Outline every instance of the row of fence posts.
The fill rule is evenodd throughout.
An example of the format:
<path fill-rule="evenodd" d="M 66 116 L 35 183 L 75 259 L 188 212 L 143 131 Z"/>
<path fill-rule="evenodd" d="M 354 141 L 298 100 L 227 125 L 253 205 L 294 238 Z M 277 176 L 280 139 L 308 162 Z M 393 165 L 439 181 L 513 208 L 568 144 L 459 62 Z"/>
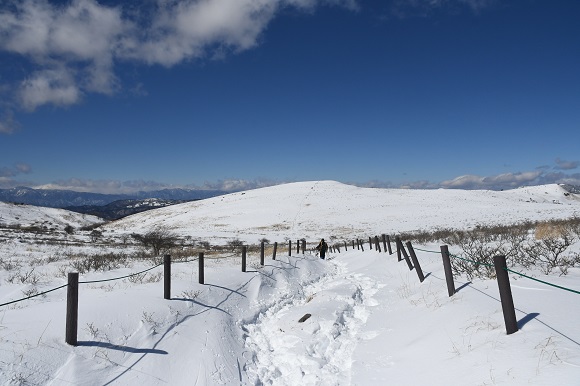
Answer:
<path fill-rule="evenodd" d="M 507 334 L 512 334 L 518 330 L 513 300 L 505 256 L 494 256 L 494 262 Z M 79 272 L 68 273 L 66 324 L 66 343 L 73 346 L 77 346 L 78 316 L 78 302 Z M 415 270 L 420 282 L 424 281 L 425 277 L 413 247 L 410 241 L 406 241 L 407 250 L 399 236 L 395 236 L 395 243 L 398 262 L 404 260 L 410 270 Z M 447 245 L 440 246 L 449 298 L 456 293 L 450 256 Z M 373 244 L 376 251 L 393 254 L 390 237 L 384 234 L 380 237 L 383 244 L 382 250 L 378 236 L 369 237 L 369 248 L 373 250 Z M 164 267 L 164 299 L 171 299 L 171 255 L 165 255 L 163 263 Z M 205 284 L 204 269 L 204 252 L 199 252 L 198 257 L 198 278 L 199 284 Z M 241 255 L 241 272 L 247 272 L 247 246 L 242 246 Z M 301 246 L 303 255 L 306 250 L 306 239 L 296 241 L 296 250 L 299 255 Z M 360 239 L 352 240 L 352 248 L 364 251 L 364 242 Z M 260 243 L 260 263 L 263 267 L 265 263 L 265 242 Z M 278 243 L 274 242 L 272 259 L 276 260 Z M 329 247 L 335 252 L 340 253 L 340 245 L 336 244 Z M 288 256 L 292 256 L 292 241 L 288 240 Z M 347 244 L 345 240 L 343 248 L 347 251 Z"/>

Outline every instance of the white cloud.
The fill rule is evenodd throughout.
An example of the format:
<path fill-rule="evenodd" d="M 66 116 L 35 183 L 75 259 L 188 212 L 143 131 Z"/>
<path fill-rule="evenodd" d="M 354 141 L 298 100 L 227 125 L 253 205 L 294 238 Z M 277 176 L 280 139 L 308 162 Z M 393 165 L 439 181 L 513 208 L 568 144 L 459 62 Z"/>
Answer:
<path fill-rule="evenodd" d="M 449 188 L 472 189 L 490 189 L 494 190 L 514 188 L 525 185 L 533 185 L 538 183 L 538 178 L 542 175 L 542 171 L 532 171 L 534 172 L 514 173 L 505 173 L 493 176 L 487 176 L 485 177 L 473 175 L 466 175 L 457 177 L 452 180 L 444 181 L 440 183 L 440 187 Z"/>
<path fill-rule="evenodd" d="M 60 106 L 64 106 L 77 103 L 80 99 L 82 94 L 75 82 L 72 72 L 65 68 L 58 68 L 39 71 L 33 74 L 30 78 L 26 79 L 21 83 L 19 93 L 19 98 L 24 108 L 31 111 L 35 110 L 39 106 L 49 104 Z"/>
<path fill-rule="evenodd" d="M 101 4 L 94 0 L 76 0 L 63 4 L 55 4 L 45 0 L 11 0 L 0 8 L 0 49 L 29 58 L 37 68 L 22 81 L 18 93 L 23 107 L 31 111 L 44 104 L 63 106 L 77 103 L 82 95 L 87 92 L 110 94 L 118 90 L 120 82 L 114 73 L 114 65 L 118 62 L 131 61 L 155 65 L 172 66 L 186 61 L 213 56 L 217 53 L 243 51 L 255 47 L 259 42 L 260 37 L 278 11 L 288 6 L 309 11 L 321 5 L 337 5 L 353 10 L 358 9 L 356 0 L 161 0 L 139 4 L 139 11 L 129 9 L 130 4 L 113 7 Z M 7 132 L 6 126 L 0 125 L 0 131 Z"/>
<path fill-rule="evenodd" d="M 557 165 L 555 168 L 557 169 L 564 170 L 569 170 L 576 169 L 579 167 L 580 163 L 579 161 L 570 161 L 562 160 L 558 157 L 555 161 Z"/>

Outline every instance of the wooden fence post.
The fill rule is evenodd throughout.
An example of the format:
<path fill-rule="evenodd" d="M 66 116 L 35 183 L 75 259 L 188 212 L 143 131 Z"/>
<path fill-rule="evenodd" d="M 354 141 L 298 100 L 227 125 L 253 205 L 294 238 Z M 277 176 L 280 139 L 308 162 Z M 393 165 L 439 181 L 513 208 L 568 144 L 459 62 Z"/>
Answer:
<path fill-rule="evenodd" d="M 383 244 L 383 249 L 385 253 L 387 252 L 386 235 L 384 234 L 383 233 L 381 237 Z"/>
<path fill-rule="evenodd" d="M 396 236 L 395 238 L 395 242 L 397 249 L 397 257 L 399 263 L 402 259 L 401 254 L 401 247 L 400 249 L 401 242 L 399 236 Z"/>
<path fill-rule="evenodd" d="M 443 262 L 447 285 L 448 293 L 449 297 L 453 296 L 456 291 L 455 289 L 451 263 L 447 244 L 440 247 Z"/>
<path fill-rule="evenodd" d="M 380 243 L 378 237 L 379 236 L 375 236 L 375 247 L 376 249 L 380 254 L 381 250 Z"/>
<path fill-rule="evenodd" d="M 164 258 L 164 299 L 170 299 L 171 297 L 171 256 L 169 255 L 165 255 Z"/>
<path fill-rule="evenodd" d="M 204 284 L 204 253 L 202 252 L 200 252 L 198 257 L 199 271 L 199 284 Z"/>
<path fill-rule="evenodd" d="M 517 332 L 518 329 L 510 283 L 507 268 L 505 256 L 493 256 L 500 296 L 506 329 L 507 335 Z"/>
<path fill-rule="evenodd" d="M 242 272 L 246 272 L 247 253 L 247 246 L 243 245 L 245 246 L 242 246 Z"/>
<path fill-rule="evenodd" d="M 372 240 L 370 236 L 369 237 L 369 248 L 370 250 L 374 249 L 372 247 Z"/>
<path fill-rule="evenodd" d="M 302 254 L 305 254 L 306 246 L 306 239 L 302 239 Z"/>
<path fill-rule="evenodd" d="M 352 247 L 353 251 L 355 247 L 355 242 L 356 241 L 352 240 Z"/>
<path fill-rule="evenodd" d="M 399 237 L 397 237 L 396 239 L 397 241 L 399 251 L 400 250 L 403 255 L 406 262 L 410 270 L 414 270 L 412 269 L 414 268 L 411 262 L 403 244 Z"/>
<path fill-rule="evenodd" d="M 356 240 L 357 250 L 360 250 L 360 243 L 358 237 Z"/>
<path fill-rule="evenodd" d="M 273 255 L 272 259 L 275 260 L 276 260 L 276 256 L 278 243 L 276 241 L 274 244 Z"/>
<path fill-rule="evenodd" d="M 77 346 L 78 316 L 78 283 L 79 275 L 78 271 L 73 273 L 68 273 L 67 301 L 66 322 L 66 328 L 65 339 L 66 343 L 73 346 Z"/>
<path fill-rule="evenodd" d="M 264 241 L 261 242 L 260 251 L 260 262 L 261 266 L 264 266 L 265 260 L 265 245 Z"/>
<path fill-rule="evenodd" d="M 344 241 L 345 253 L 347 250 L 347 243 L 348 242 Z"/>
<path fill-rule="evenodd" d="M 389 235 L 386 235 L 387 244 L 388 248 L 389 255 L 392 255 L 393 253 L 391 247 L 391 243 Z"/>
<path fill-rule="evenodd" d="M 360 248 L 361 246 L 361 251 L 365 252 L 364 251 L 364 242 L 361 240 L 359 240 Z"/>
<path fill-rule="evenodd" d="M 292 242 L 293 241 L 289 240 L 288 249 L 288 256 L 291 256 L 292 252 Z"/>
<path fill-rule="evenodd" d="M 411 256 L 411 258 L 420 282 L 423 282 L 425 278 L 419 262 L 416 255 L 414 250 L 410 241 L 407 241 L 406 244 L 408 249 Z"/>
<path fill-rule="evenodd" d="M 301 253 L 300 252 L 300 240 L 297 240 L 297 245 L 296 243 L 297 250 L 297 254 Z"/>

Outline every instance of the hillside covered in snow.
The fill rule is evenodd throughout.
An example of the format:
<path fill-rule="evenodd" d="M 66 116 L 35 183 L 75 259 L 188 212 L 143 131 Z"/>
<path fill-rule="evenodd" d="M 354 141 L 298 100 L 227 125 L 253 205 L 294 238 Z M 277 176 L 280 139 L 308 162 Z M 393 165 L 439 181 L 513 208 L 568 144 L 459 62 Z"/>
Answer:
<path fill-rule="evenodd" d="M 502 191 L 389 189 L 362 188 L 331 181 L 315 181 L 294 183 L 229 194 L 200 201 L 186 203 L 133 215 L 106 225 L 105 230 L 119 232 L 144 232 L 157 228 L 165 228 L 179 235 L 210 239 L 221 245 L 235 237 L 252 244 L 263 238 L 277 240 L 306 238 L 312 240 L 322 237 L 344 239 L 368 235 L 392 234 L 420 230 L 433 230 L 438 228 L 467 229 L 477 225 L 510 224 L 528 220 L 566 218 L 580 214 L 580 198 L 557 185 L 545 185 Z"/>

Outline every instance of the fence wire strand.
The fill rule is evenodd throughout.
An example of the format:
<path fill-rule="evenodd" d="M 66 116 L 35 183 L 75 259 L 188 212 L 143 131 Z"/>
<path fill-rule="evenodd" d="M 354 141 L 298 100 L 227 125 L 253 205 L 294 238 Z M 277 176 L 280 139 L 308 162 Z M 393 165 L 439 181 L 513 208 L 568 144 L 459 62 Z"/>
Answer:
<path fill-rule="evenodd" d="M 574 293 L 580 294 L 580 291 L 561 286 L 542 280 L 529 276 L 520 272 L 515 271 L 508 268 L 505 268 L 506 271 L 534 281 L 560 289 Z M 494 265 L 468 259 L 449 253 L 449 256 L 455 258 L 465 261 L 470 262 L 477 265 L 481 265 L 493 268 Z M 441 252 L 426 250 L 418 248 L 413 248 L 422 252 L 435 253 L 440 254 Z"/>

